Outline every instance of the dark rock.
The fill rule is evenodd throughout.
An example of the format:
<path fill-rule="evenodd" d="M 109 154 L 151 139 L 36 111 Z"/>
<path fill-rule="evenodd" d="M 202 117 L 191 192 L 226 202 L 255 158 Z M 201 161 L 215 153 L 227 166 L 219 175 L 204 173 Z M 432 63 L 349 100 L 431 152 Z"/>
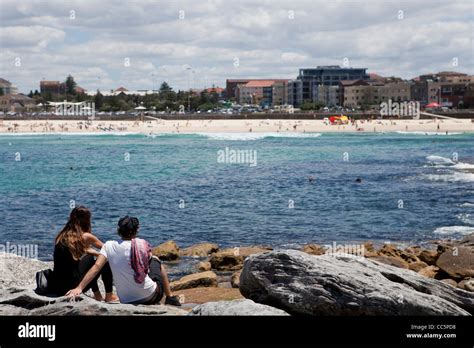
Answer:
<path fill-rule="evenodd" d="M 273 306 L 284 310 L 291 314 L 328 315 L 467 315 L 474 312 L 474 294 L 453 287 L 433 279 L 426 278 L 408 270 L 393 267 L 366 258 L 343 255 L 332 255 L 313 256 L 294 250 L 282 250 L 251 256 L 245 261 L 240 281 L 240 291 L 246 297 L 256 302 Z"/>

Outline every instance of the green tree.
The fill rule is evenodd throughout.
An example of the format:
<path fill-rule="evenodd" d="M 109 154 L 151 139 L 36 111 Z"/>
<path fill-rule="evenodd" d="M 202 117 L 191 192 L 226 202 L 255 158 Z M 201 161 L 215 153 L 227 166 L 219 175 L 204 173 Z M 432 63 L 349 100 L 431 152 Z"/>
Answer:
<path fill-rule="evenodd" d="M 76 82 L 75 82 L 73 77 L 70 75 L 68 75 L 65 82 L 66 88 L 66 93 L 69 94 L 75 94 L 74 88 L 77 86 Z"/>
<path fill-rule="evenodd" d="M 174 92 L 167 82 L 163 82 L 160 87 L 159 92 L 159 97 L 160 101 L 176 101 L 176 92 Z"/>
<path fill-rule="evenodd" d="M 97 90 L 97 92 L 95 96 L 94 95 L 94 100 L 95 108 L 100 109 L 102 108 L 104 102 L 104 98 L 102 94 L 101 94 L 99 90 Z"/>
<path fill-rule="evenodd" d="M 206 103 L 198 106 L 198 110 L 202 111 L 206 111 L 211 110 L 217 107 L 218 105 L 214 103 Z"/>

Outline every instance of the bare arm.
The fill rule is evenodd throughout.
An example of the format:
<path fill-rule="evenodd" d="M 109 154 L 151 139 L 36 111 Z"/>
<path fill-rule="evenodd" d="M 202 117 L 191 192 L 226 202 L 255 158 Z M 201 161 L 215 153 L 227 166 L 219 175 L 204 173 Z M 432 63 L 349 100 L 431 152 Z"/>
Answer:
<path fill-rule="evenodd" d="M 99 249 L 101 249 L 104 243 L 101 242 L 96 236 L 91 233 L 84 233 L 83 236 L 84 241 L 88 247 L 91 246 L 93 246 Z"/>
<path fill-rule="evenodd" d="M 80 283 L 75 289 L 72 289 L 66 293 L 66 296 L 71 297 L 75 297 L 80 295 L 85 287 L 91 282 L 104 266 L 107 262 L 107 258 L 101 254 L 100 254 L 97 259 L 95 263 L 90 270 L 89 270 Z"/>
<path fill-rule="evenodd" d="M 96 236 L 91 233 L 84 233 L 83 235 L 83 239 L 87 247 L 86 252 L 87 253 L 96 257 L 100 256 L 99 255 L 99 252 L 90 246 L 93 246 L 99 249 L 101 249 L 103 245 L 103 244 Z"/>

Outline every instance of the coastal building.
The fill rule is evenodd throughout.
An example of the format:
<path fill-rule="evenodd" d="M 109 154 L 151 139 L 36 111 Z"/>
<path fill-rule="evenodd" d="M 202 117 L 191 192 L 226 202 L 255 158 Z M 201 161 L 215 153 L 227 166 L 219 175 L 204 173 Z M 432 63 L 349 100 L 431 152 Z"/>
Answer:
<path fill-rule="evenodd" d="M 11 112 L 28 112 L 33 110 L 37 108 L 36 103 L 34 99 L 22 94 L 8 94 L 0 97 L 0 111 L 4 113 Z"/>
<path fill-rule="evenodd" d="M 332 86 L 320 85 L 313 89 L 313 101 L 317 102 L 322 103 L 326 106 L 331 107 L 335 106 L 340 105 L 340 86 Z"/>
<path fill-rule="evenodd" d="M 122 96 L 131 95 L 144 96 L 150 94 L 159 93 L 159 90 L 134 90 L 130 91 L 124 87 L 120 87 L 114 90 L 112 88 L 111 90 L 99 91 L 103 96 Z M 95 91 L 86 91 L 86 94 L 90 96 L 94 96 L 97 94 L 97 90 L 93 90 Z"/>
<path fill-rule="evenodd" d="M 340 87 L 343 98 L 342 105 L 349 108 L 370 107 L 376 108 L 383 102 L 387 102 L 390 100 L 394 102 L 402 102 L 411 100 L 411 85 L 409 82 L 398 79 L 384 78 L 386 79 L 378 79 L 374 81 L 359 80 L 351 81 L 345 81 L 341 82 Z"/>
<path fill-rule="evenodd" d="M 74 88 L 74 92 L 78 94 L 84 94 L 88 91 L 83 88 L 79 86 L 77 86 Z"/>
<path fill-rule="evenodd" d="M 370 104 L 371 86 L 368 81 L 360 79 L 358 80 L 348 80 L 340 82 L 340 88 L 342 100 L 342 106 L 349 108 L 355 108 L 364 105 Z"/>
<path fill-rule="evenodd" d="M 306 102 L 318 102 L 313 98 L 322 94 L 315 90 L 320 86 L 336 86 L 334 93 L 338 94 L 341 92 L 336 92 L 335 90 L 338 89 L 342 81 L 363 80 L 369 80 L 369 76 L 366 72 L 367 68 L 354 68 L 335 66 L 318 66 L 315 68 L 305 68 L 299 69 L 299 74 L 296 79 L 289 82 L 288 91 L 288 102 L 297 107 Z"/>
<path fill-rule="evenodd" d="M 411 96 L 412 100 L 419 101 L 423 106 L 431 103 L 437 103 L 444 107 L 464 108 L 472 104 L 469 95 L 472 85 L 474 85 L 474 75 L 470 75 L 463 73 L 445 71 L 437 73 L 421 75 L 411 80 Z"/>
<path fill-rule="evenodd" d="M 209 94 L 217 94 L 218 98 L 221 99 L 225 98 L 226 94 L 226 90 L 224 88 L 216 87 L 212 87 L 210 88 L 205 88 L 203 91 L 207 92 Z"/>
<path fill-rule="evenodd" d="M 18 94 L 18 90 L 16 86 L 13 85 L 10 81 L 6 80 L 7 79 L 0 78 L 0 87 L 1 95 L 10 95 L 10 94 L 14 95 Z"/>
<path fill-rule="evenodd" d="M 251 80 L 246 83 L 237 85 L 236 98 L 240 104 L 259 104 L 264 106 L 283 105 L 287 103 L 287 80 Z"/>
<path fill-rule="evenodd" d="M 64 94 L 66 91 L 66 87 L 65 83 L 62 83 L 58 81 L 53 81 L 44 80 L 40 81 L 40 93 L 43 94 L 49 93 L 53 95 L 55 95 Z"/>
<path fill-rule="evenodd" d="M 227 79 L 226 82 L 226 89 L 225 93 L 227 98 L 231 100 L 238 100 L 238 86 L 240 85 L 244 85 L 249 82 L 252 81 L 267 81 L 271 80 L 277 82 L 288 82 L 288 79 L 276 79 L 272 78 L 270 79 Z"/>

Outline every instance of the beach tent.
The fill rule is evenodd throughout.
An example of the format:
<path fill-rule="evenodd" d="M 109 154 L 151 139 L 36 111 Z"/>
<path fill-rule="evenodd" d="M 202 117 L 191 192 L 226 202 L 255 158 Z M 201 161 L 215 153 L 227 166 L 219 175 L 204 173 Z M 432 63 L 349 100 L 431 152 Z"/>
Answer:
<path fill-rule="evenodd" d="M 330 123 L 333 124 L 347 124 L 349 120 L 347 116 L 341 115 L 339 116 L 330 116 L 329 119 Z"/>

